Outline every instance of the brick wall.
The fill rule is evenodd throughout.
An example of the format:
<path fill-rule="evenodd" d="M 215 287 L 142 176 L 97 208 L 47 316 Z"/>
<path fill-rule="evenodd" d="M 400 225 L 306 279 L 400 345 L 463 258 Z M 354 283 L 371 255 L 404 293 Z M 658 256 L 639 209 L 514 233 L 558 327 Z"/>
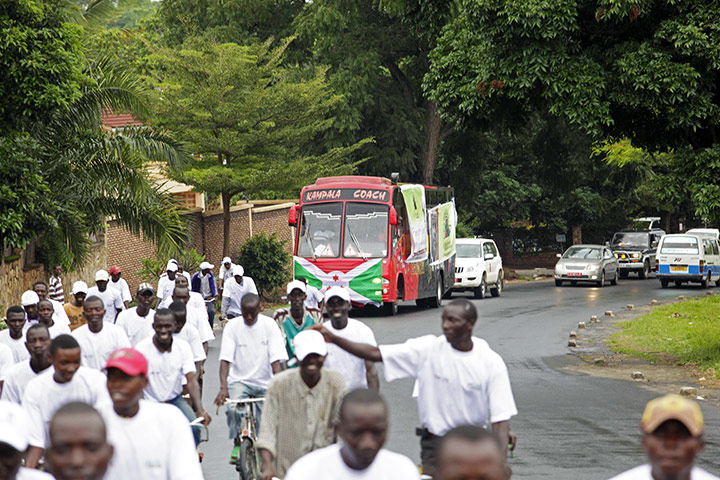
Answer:
<path fill-rule="evenodd" d="M 110 222 L 106 233 L 107 255 L 106 269 L 113 265 L 117 265 L 121 267 L 122 271 L 122 276 L 128 283 L 132 294 L 143 279 L 138 274 L 142 267 L 141 260 L 145 258 L 152 258 L 155 256 L 156 246 L 154 242 L 135 235 L 116 222 Z"/>
<path fill-rule="evenodd" d="M 289 203 L 272 206 L 254 208 L 252 217 L 253 229 L 253 233 L 264 232 L 272 233 L 276 232 L 279 240 L 284 242 L 287 252 L 292 254 L 292 245 L 294 238 L 294 229 L 288 227 L 288 218 L 289 208 L 295 204 Z"/>
<path fill-rule="evenodd" d="M 219 269 L 223 256 L 223 219 L 222 210 L 215 210 L 203 213 L 204 233 L 204 253 L 208 262 L 213 264 Z M 250 217 L 252 204 L 246 204 L 232 207 L 231 206 L 230 225 L 230 255 L 233 259 L 239 252 L 241 247 L 251 235 Z"/>

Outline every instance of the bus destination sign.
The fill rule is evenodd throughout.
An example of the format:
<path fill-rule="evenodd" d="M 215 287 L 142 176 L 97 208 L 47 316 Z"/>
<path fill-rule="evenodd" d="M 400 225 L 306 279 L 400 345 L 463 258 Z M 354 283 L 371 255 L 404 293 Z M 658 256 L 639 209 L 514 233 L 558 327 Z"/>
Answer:
<path fill-rule="evenodd" d="M 360 200 L 382 202 L 387 202 L 389 199 L 389 192 L 385 190 L 356 188 L 332 188 L 328 189 L 309 190 L 304 193 L 303 200 L 304 203 L 336 200 Z"/>

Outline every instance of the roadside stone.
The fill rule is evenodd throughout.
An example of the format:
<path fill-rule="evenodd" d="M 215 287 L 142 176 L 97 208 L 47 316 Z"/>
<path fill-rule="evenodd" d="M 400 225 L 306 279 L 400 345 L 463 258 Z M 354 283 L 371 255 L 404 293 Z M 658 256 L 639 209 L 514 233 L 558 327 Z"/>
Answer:
<path fill-rule="evenodd" d="M 593 323 L 599 323 L 598 317 L 595 315 L 594 315 L 590 317 L 590 322 Z"/>
<path fill-rule="evenodd" d="M 650 304 L 651 306 L 655 306 L 659 304 L 659 301 L 655 299 L 651 300 Z"/>
<path fill-rule="evenodd" d="M 569 335 L 570 338 L 577 338 L 577 336 L 578 336 L 576 331 L 571 331 Z"/>
<path fill-rule="evenodd" d="M 708 290 L 705 294 L 705 296 L 713 296 L 714 294 L 713 292 L 709 291 Z"/>
<path fill-rule="evenodd" d="M 684 300 L 687 298 L 683 295 L 681 295 L 676 298 L 679 300 Z"/>
<path fill-rule="evenodd" d="M 698 394 L 698 392 L 697 388 L 693 387 L 682 387 L 680 390 L 680 395 L 682 396 L 696 398 Z"/>
<path fill-rule="evenodd" d="M 573 339 L 570 339 L 568 342 L 568 347 L 575 347 L 577 346 L 577 342 Z"/>
<path fill-rule="evenodd" d="M 579 322 L 578 325 L 578 329 L 585 329 L 586 327 L 586 323 L 584 322 Z"/>
<path fill-rule="evenodd" d="M 635 308 L 633 304 L 628 304 L 626 307 L 627 310 L 634 310 L 634 308 Z"/>
<path fill-rule="evenodd" d="M 608 317 L 613 317 L 614 315 L 615 314 L 611 311 L 605 311 L 604 315 Z"/>
<path fill-rule="evenodd" d="M 644 380 L 645 378 L 643 373 L 639 371 L 636 371 L 631 374 L 631 378 L 635 380 Z"/>
<path fill-rule="evenodd" d="M 604 358 L 599 357 L 593 359 L 593 362 L 595 366 L 605 366 L 606 363 Z"/>

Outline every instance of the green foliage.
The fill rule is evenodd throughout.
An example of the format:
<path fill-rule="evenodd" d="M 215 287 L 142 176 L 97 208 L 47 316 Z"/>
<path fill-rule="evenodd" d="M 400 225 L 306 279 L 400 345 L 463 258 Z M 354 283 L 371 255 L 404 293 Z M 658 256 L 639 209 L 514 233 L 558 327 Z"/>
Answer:
<path fill-rule="evenodd" d="M 168 263 L 168 258 L 157 252 L 153 258 L 145 258 L 141 259 L 142 267 L 136 274 L 140 276 L 144 282 L 155 283 L 166 271 L 166 267 Z M 177 262 L 183 266 L 185 271 L 191 274 L 195 273 L 202 262 L 206 260 L 205 256 L 197 252 L 197 250 L 193 248 L 188 250 L 184 250 L 180 252 L 174 257 Z"/>
<path fill-rule="evenodd" d="M 158 3 L 151 0 L 123 0 L 119 2 L 119 12 L 115 17 L 106 24 L 106 27 L 112 29 L 127 29 L 136 27 L 145 20 L 152 16 L 156 11 L 158 7 Z"/>
<path fill-rule="evenodd" d="M 275 233 L 269 236 L 263 232 L 252 236 L 242 247 L 235 262 L 242 265 L 247 275 L 253 278 L 260 294 L 267 293 L 278 287 L 286 284 L 290 277 L 290 265 L 291 259 L 284 242 L 278 240 Z"/>

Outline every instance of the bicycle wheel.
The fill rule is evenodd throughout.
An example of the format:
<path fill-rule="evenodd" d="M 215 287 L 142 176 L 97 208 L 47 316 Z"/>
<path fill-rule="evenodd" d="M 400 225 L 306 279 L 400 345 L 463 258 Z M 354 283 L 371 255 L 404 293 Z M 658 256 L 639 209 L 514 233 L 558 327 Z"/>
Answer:
<path fill-rule="evenodd" d="M 245 438 L 241 441 L 237 467 L 240 473 L 240 480 L 258 480 L 259 478 L 257 455 L 257 452 L 253 443 L 249 438 Z"/>

